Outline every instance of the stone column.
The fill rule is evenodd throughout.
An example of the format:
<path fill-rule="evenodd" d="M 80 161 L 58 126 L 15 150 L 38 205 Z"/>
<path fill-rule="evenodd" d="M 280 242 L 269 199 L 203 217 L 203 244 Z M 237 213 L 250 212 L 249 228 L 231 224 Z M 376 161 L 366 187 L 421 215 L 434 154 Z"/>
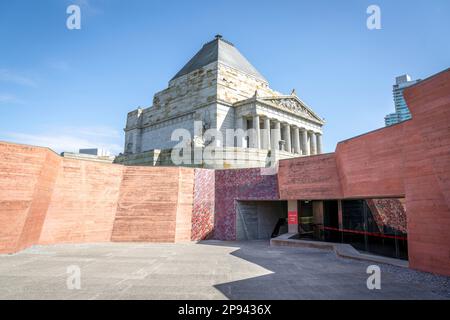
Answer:
<path fill-rule="evenodd" d="M 317 154 L 316 141 L 316 137 L 314 132 L 310 132 L 310 151 L 311 155 L 313 155 Z"/>
<path fill-rule="evenodd" d="M 284 129 L 284 133 L 285 147 L 285 151 L 290 152 L 291 152 L 291 137 L 290 126 L 289 124 L 285 124 Z"/>
<path fill-rule="evenodd" d="M 247 147 L 246 142 L 245 134 L 246 128 L 246 123 L 247 121 L 245 117 L 238 117 L 236 121 L 236 129 L 240 129 L 244 131 L 244 135 L 241 137 L 237 136 L 236 147 L 240 147 L 243 148 Z"/>
<path fill-rule="evenodd" d="M 271 135 L 272 139 L 271 145 L 274 150 L 280 150 L 280 145 L 279 141 L 281 140 L 281 126 L 279 121 L 278 120 L 274 120 L 274 128 Z"/>
<path fill-rule="evenodd" d="M 267 149 L 270 150 L 271 148 L 271 135 L 270 131 L 271 131 L 270 123 L 270 119 L 267 117 L 265 118 L 264 119 L 264 137 L 263 141 L 264 141 L 263 149 Z"/>
<path fill-rule="evenodd" d="M 260 134 L 260 119 L 259 115 L 254 115 L 253 118 L 253 123 L 252 146 L 253 148 L 260 149 L 260 143 L 261 139 Z"/>
<path fill-rule="evenodd" d="M 299 129 L 298 127 L 294 127 L 293 132 L 293 147 L 294 151 L 296 154 L 300 154 L 301 152 L 300 144 Z"/>
<path fill-rule="evenodd" d="M 317 154 L 322 154 L 323 150 L 322 152 L 322 135 L 321 133 L 317 133 L 316 135 L 317 141 L 317 147 L 316 145 L 317 150 Z"/>
<path fill-rule="evenodd" d="M 304 155 L 308 155 L 310 154 L 310 150 L 308 142 L 307 132 L 306 129 L 302 128 L 300 132 L 301 132 L 301 140 L 302 154 Z"/>

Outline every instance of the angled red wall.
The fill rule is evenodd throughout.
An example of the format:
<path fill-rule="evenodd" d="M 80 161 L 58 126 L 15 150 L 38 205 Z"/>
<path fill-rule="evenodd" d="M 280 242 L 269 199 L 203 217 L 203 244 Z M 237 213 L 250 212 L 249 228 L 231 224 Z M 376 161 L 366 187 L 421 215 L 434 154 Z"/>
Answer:
<path fill-rule="evenodd" d="M 285 200 L 308 199 L 335 199 L 343 197 L 337 169 L 335 153 L 330 154 L 325 154 L 308 157 L 301 157 L 292 159 L 288 161 L 280 161 L 279 166 L 279 176 L 278 174 L 279 183 L 280 197 Z"/>
<path fill-rule="evenodd" d="M 190 240 L 194 177 L 194 169 L 171 167 L 125 167 L 113 227 L 111 241 L 120 242 L 169 242 Z"/>
<path fill-rule="evenodd" d="M 46 148 L 0 142 L 0 253 L 13 253 L 35 244 L 74 243 L 116 241 L 145 241 L 168 242 L 191 240 L 191 227 L 194 192 L 194 169 L 183 168 L 143 167 L 126 167 L 119 165 L 63 158 Z M 210 188 L 214 186 L 204 186 Z"/>
<path fill-rule="evenodd" d="M 0 253 L 7 253 L 16 252 L 34 243 L 38 240 L 50 200 L 59 164 L 59 157 L 47 148 L 43 148 L 0 142 Z"/>
<path fill-rule="evenodd" d="M 406 208 L 408 221 L 408 245 L 410 266 L 416 269 L 450 275 L 450 68 L 448 70 L 428 79 L 405 91 L 404 95 L 412 114 L 411 125 L 405 128 L 405 139 L 404 143 Z"/>
<path fill-rule="evenodd" d="M 384 128 L 338 143 L 335 153 L 339 178 L 344 198 L 385 197 L 399 197 L 404 196 L 403 147 L 404 126 L 409 124 L 409 122 L 405 122 L 391 127 Z"/>
<path fill-rule="evenodd" d="M 33 197 L 33 201 L 31 205 L 26 219 L 24 225 L 21 236 L 19 240 L 18 248 L 21 249 L 25 248 L 38 242 L 40 238 L 48 209 L 50 205 L 61 162 L 61 158 L 56 154 L 49 150 L 46 153 L 46 158 L 40 172 L 39 179 L 35 188 Z"/>
<path fill-rule="evenodd" d="M 334 154 L 307 157 L 280 161 L 279 169 L 280 199 L 329 199 L 405 197 L 407 221 L 410 266 L 416 269 L 450 275 L 450 69 L 447 70 L 429 78 L 416 85 L 405 90 L 404 94 L 412 115 L 411 120 L 389 127 L 377 130 L 339 143 Z"/>
<path fill-rule="evenodd" d="M 60 243 L 101 242 L 110 241 L 122 177 L 123 166 L 110 164 L 61 158 L 59 171 L 40 237 L 39 243 L 43 244 Z"/>

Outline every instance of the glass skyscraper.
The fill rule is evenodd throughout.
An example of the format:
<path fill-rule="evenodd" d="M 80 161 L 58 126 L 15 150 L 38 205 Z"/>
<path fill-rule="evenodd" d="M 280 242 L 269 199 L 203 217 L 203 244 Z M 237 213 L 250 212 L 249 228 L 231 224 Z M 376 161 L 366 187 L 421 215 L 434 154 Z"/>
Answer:
<path fill-rule="evenodd" d="M 421 80 L 420 79 L 416 80 L 411 80 L 411 77 L 407 74 L 395 78 L 396 82 L 393 86 L 393 95 L 395 107 L 395 113 L 392 113 L 385 116 L 385 125 L 387 126 L 395 124 L 406 120 L 411 119 L 411 115 L 403 96 L 403 90 L 408 87 L 417 83 Z"/>

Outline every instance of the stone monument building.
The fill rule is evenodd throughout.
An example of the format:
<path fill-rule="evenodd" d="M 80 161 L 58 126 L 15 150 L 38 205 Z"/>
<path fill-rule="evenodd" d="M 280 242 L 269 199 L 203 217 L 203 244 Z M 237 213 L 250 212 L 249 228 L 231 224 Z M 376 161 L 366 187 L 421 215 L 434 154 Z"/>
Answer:
<path fill-rule="evenodd" d="M 324 121 L 296 95 L 295 90 L 289 95 L 284 95 L 271 89 L 267 81 L 238 50 L 235 46 L 218 35 L 215 39 L 205 44 L 197 54 L 169 81 L 168 88 L 155 94 L 152 107 L 146 108 L 139 108 L 128 114 L 125 130 L 125 149 L 123 154 L 116 158 L 116 162 L 131 165 L 174 165 L 171 156 L 174 149 L 180 146 L 180 140 L 171 138 L 176 129 L 185 129 L 191 134 L 188 142 L 194 149 L 212 146 L 217 149 L 213 163 L 205 161 L 193 162 L 191 166 L 217 168 L 256 167 L 266 167 L 281 159 L 322 153 L 322 128 Z M 235 136 L 225 142 L 228 129 L 242 129 L 248 136 Z M 217 129 L 224 139 L 204 137 L 208 129 Z M 229 151 L 233 152 L 233 157 L 222 155 L 219 150 Z"/>

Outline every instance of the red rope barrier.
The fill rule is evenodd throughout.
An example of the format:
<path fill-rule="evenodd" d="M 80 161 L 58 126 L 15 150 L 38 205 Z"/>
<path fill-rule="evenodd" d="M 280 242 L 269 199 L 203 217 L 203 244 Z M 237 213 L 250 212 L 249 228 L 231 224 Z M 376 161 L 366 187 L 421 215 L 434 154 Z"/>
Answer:
<path fill-rule="evenodd" d="M 407 237 L 392 235 L 388 235 L 377 233 L 368 232 L 364 231 L 353 230 L 347 229 L 341 229 L 330 227 L 319 227 L 322 229 L 326 230 L 330 230 L 344 232 L 350 233 L 367 235 L 377 237 L 384 238 L 388 238 L 402 240 L 406 241 L 407 239 Z"/>

